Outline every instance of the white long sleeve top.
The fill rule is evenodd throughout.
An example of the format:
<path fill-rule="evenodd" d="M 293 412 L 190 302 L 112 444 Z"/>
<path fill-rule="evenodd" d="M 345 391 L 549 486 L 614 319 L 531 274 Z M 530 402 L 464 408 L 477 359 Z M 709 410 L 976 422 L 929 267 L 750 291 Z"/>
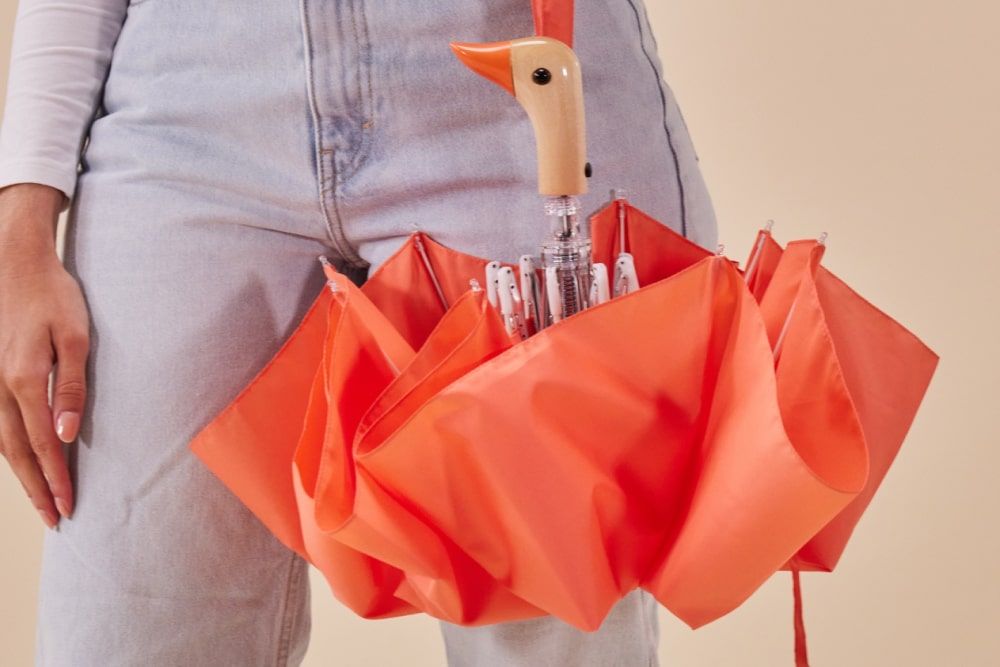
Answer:
<path fill-rule="evenodd" d="M 67 197 L 67 205 L 75 191 L 79 159 L 84 138 L 95 115 L 116 42 L 128 7 L 128 0 L 20 0 L 14 26 L 7 91 L 0 136 L 0 187 L 27 182 L 48 185 L 62 191 Z"/>

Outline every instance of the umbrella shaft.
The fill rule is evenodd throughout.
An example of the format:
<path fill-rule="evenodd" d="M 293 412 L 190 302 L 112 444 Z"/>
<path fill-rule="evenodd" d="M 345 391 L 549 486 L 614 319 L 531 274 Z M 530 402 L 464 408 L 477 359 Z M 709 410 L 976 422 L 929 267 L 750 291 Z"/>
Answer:
<path fill-rule="evenodd" d="M 546 202 L 545 209 L 550 221 L 552 238 L 543 244 L 541 251 L 546 300 L 546 311 L 545 324 L 548 325 L 570 316 L 588 307 L 591 281 L 591 241 L 588 235 L 580 229 L 578 216 L 579 201 L 573 196 L 550 197 Z"/>

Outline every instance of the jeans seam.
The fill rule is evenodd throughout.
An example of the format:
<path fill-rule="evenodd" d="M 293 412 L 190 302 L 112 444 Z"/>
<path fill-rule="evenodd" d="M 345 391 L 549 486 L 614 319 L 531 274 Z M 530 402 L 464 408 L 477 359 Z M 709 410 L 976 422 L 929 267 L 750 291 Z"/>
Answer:
<path fill-rule="evenodd" d="M 298 575 L 300 559 L 297 553 L 291 552 L 287 578 L 285 584 L 280 614 L 281 623 L 280 628 L 277 654 L 275 663 L 276 667 L 285 667 L 287 664 L 291 641 L 291 631 L 297 612 L 297 605 L 293 604 L 293 597 L 297 591 L 300 579 Z"/>
<path fill-rule="evenodd" d="M 639 587 L 639 602 L 642 627 L 647 646 L 653 647 L 653 653 L 650 657 L 648 666 L 653 667 L 655 663 L 656 651 L 656 647 L 654 643 L 652 629 L 649 624 L 647 616 L 646 601 L 645 596 L 649 594 L 643 589 Z"/>
<path fill-rule="evenodd" d="M 351 0 L 351 21 L 358 52 L 358 99 L 361 105 L 362 117 L 360 140 L 352 156 L 349 168 L 338 174 L 338 184 L 345 184 L 360 168 L 371 154 L 372 134 L 370 129 L 374 124 L 374 110 L 372 80 L 372 64 L 370 58 L 371 45 L 364 5 L 364 0 Z M 369 61 L 363 65 L 365 52 L 368 52 Z M 360 14 L 362 32 L 359 32 L 358 14 Z"/>
<path fill-rule="evenodd" d="M 318 193 L 319 203 L 327 234 L 334 248 L 347 265 L 356 268 L 366 268 L 369 264 L 363 260 L 344 234 L 336 201 L 334 178 L 335 174 L 329 174 L 326 159 L 333 151 L 324 147 L 321 129 L 321 120 L 316 100 L 316 88 L 315 71 L 313 65 L 313 44 L 308 5 L 309 0 L 300 0 L 300 15 L 302 26 L 307 85 L 307 92 L 313 125 L 313 138 L 318 184 Z M 332 169 L 333 162 L 332 157 L 330 163 Z"/>
<path fill-rule="evenodd" d="M 679 158 L 668 123 L 668 108 L 667 97 L 662 76 L 647 49 L 645 37 L 646 32 L 643 25 L 643 20 L 636 5 L 635 0 L 627 0 L 635 16 L 640 37 L 640 46 L 649 64 L 655 75 L 663 109 L 663 124 L 675 169 L 676 178 L 678 186 L 682 236 L 687 237 L 687 216 L 686 195 L 681 172 L 681 167 Z M 650 36 L 653 42 L 654 49 L 657 48 L 655 37 L 650 29 Z M 648 17 L 643 4 L 643 13 L 648 23 Z"/>

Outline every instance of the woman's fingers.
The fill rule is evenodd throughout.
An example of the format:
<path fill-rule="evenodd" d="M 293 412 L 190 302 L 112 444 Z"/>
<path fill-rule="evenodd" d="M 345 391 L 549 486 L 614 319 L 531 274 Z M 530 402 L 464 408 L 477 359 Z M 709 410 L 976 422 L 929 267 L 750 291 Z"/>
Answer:
<path fill-rule="evenodd" d="M 53 387 L 52 412 L 54 419 L 53 427 L 58 438 L 64 442 L 69 443 L 75 439 L 78 433 L 81 415 L 86 401 L 86 387 L 85 374 L 86 362 L 89 351 L 89 337 L 85 319 L 73 328 L 66 326 L 53 331 L 53 344 L 56 355 L 56 369 Z"/>
<path fill-rule="evenodd" d="M 19 405 L 13 397 L 7 396 L 0 404 L 0 450 L 34 506 L 48 527 L 55 528 L 58 520 L 57 510 L 46 480 L 29 443 L 27 434 L 23 426 Z"/>
<path fill-rule="evenodd" d="M 16 393 L 29 443 L 53 497 L 55 506 L 60 515 L 69 518 L 72 501 L 72 487 L 62 445 L 54 430 L 52 415 L 47 398 L 48 378 L 33 388 Z"/>
<path fill-rule="evenodd" d="M 53 527 L 61 517 L 70 518 L 74 508 L 74 493 L 62 441 L 71 442 L 77 435 L 86 396 L 84 374 L 89 345 L 87 313 L 77 286 L 68 275 L 58 274 L 49 282 L 54 289 L 40 291 L 60 297 L 51 300 L 59 315 L 51 325 L 27 307 L 27 320 L 41 321 L 41 326 L 7 331 L 0 339 L 0 394 L 0 414 L 2 446 L 10 465 L 49 527 Z M 57 368 L 51 408 L 49 398 L 49 379 L 55 362 Z"/>

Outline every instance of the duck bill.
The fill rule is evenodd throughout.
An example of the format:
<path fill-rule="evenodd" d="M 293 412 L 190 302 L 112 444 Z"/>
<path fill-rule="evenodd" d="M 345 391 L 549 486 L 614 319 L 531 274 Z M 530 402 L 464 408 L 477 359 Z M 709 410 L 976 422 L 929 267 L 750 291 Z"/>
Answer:
<path fill-rule="evenodd" d="M 513 73 L 511 58 L 511 41 L 501 41 L 500 42 L 476 43 L 450 42 L 450 46 L 460 60 L 470 69 L 506 89 L 511 95 L 515 95 Z"/>

